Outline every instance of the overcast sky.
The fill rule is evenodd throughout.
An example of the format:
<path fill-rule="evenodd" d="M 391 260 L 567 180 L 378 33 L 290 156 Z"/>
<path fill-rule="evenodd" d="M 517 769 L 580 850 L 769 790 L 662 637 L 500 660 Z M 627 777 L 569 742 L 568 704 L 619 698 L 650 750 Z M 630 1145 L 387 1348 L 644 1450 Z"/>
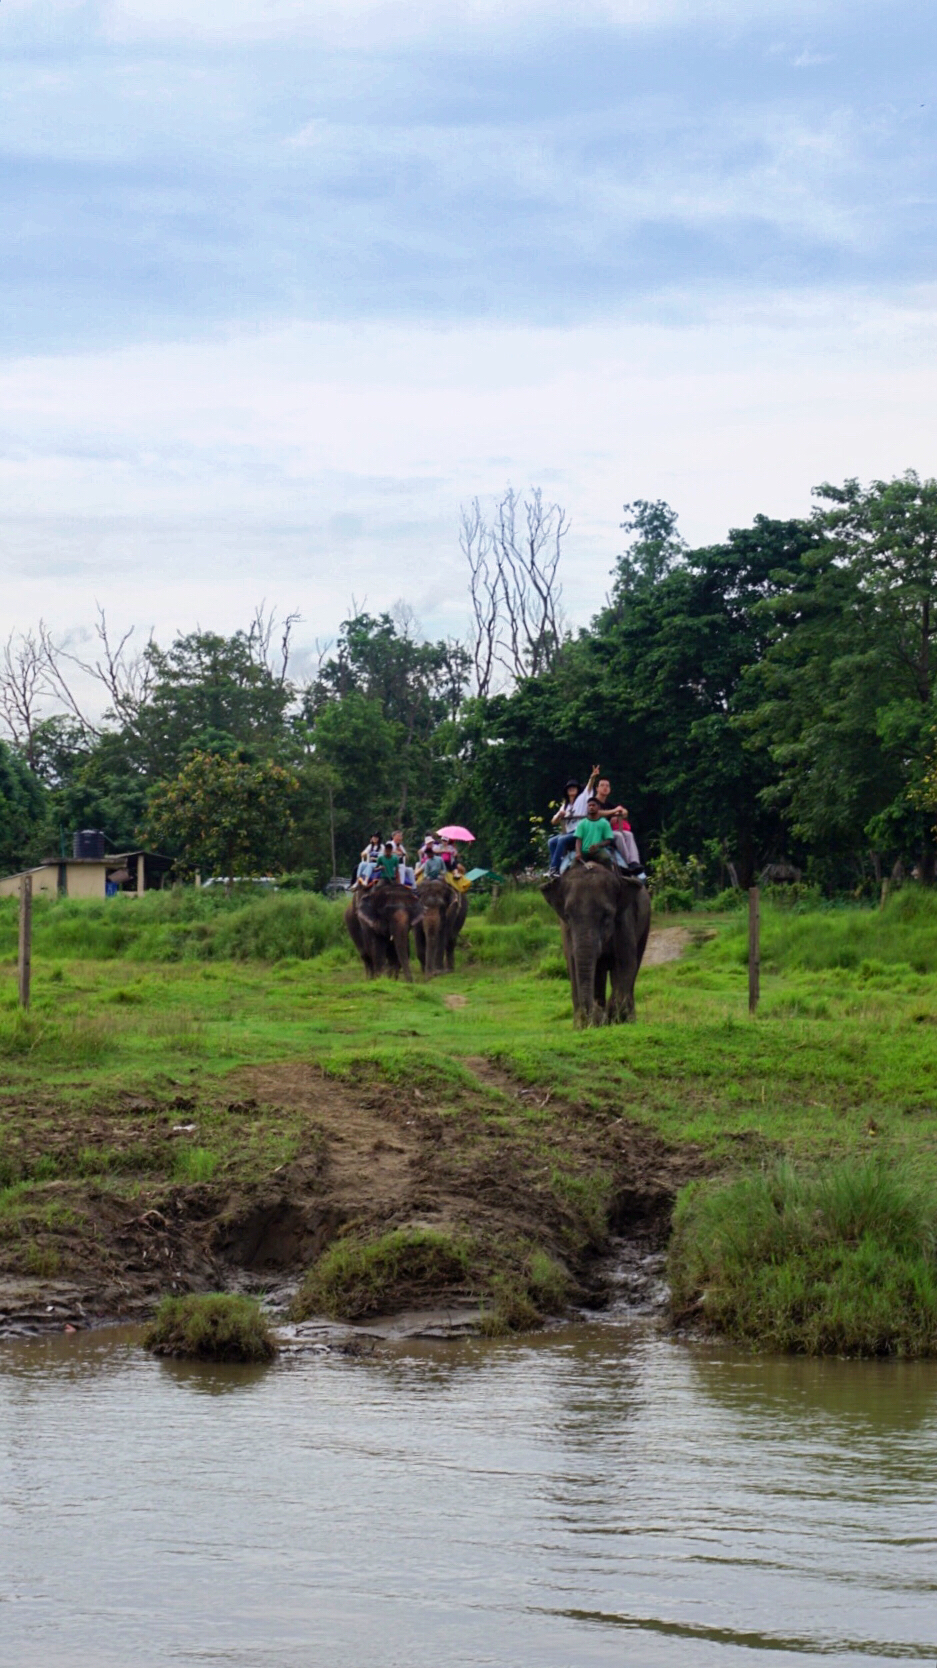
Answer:
<path fill-rule="evenodd" d="M 818 481 L 937 469 L 936 74 L 931 0 L 413 0 L 1 0 L 0 7 L 0 492 L 5 629 L 45 620 L 61 633 L 90 624 L 97 599 L 118 626 L 234 629 L 260 599 L 302 612 L 304 643 L 333 635 L 353 596 L 375 610 L 406 598 L 428 634 L 464 630 L 466 607 L 457 536 L 460 503 L 537 482 L 571 514 L 564 593 L 570 619 L 583 624 L 604 597 L 626 499 L 666 497 L 691 543 L 714 539 L 757 514 L 803 514 Z"/>

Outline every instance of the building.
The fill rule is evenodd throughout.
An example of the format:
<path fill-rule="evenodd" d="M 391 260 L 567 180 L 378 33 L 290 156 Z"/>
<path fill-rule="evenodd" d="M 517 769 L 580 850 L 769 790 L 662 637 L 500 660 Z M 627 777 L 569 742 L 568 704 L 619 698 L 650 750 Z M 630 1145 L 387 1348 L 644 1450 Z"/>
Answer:
<path fill-rule="evenodd" d="M 23 873 L 31 875 L 33 895 L 66 896 L 73 898 L 103 898 L 121 894 L 141 896 L 145 890 L 161 887 L 172 866 L 172 860 L 159 854 L 137 851 L 109 854 L 104 857 L 77 857 L 51 858 L 27 871 L 0 879 L 0 897 L 18 894 Z"/>

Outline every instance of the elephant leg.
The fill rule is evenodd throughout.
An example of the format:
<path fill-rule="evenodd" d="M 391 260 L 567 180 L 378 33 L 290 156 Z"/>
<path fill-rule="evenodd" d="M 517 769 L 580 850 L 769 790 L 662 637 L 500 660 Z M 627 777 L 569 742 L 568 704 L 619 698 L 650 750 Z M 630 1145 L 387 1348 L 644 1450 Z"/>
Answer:
<path fill-rule="evenodd" d="M 427 946 L 425 932 L 422 922 L 417 922 L 414 927 L 414 941 L 421 969 L 425 975 L 427 969 Z"/>
<path fill-rule="evenodd" d="M 567 924 L 564 920 L 562 926 L 562 938 L 563 948 L 570 984 L 574 1021 L 576 1020 L 579 1012 L 579 990 L 575 958 Z"/>
<path fill-rule="evenodd" d="M 612 968 L 612 1011 L 610 1016 L 614 1021 L 623 1022 L 631 1021 L 635 1018 L 634 988 L 640 960 L 640 955 L 635 933 L 635 924 L 632 910 L 629 907 L 616 925 L 615 952 Z"/>
<path fill-rule="evenodd" d="M 460 894 L 458 901 L 458 906 L 447 930 L 445 950 L 446 960 L 446 968 L 449 973 L 455 973 L 455 949 L 456 943 L 465 921 L 468 909 L 468 901 L 465 894 Z"/>
<path fill-rule="evenodd" d="M 612 971 L 612 957 L 606 953 L 600 956 L 596 964 L 594 990 L 596 1009 L 596 1023 L 604 1023 L 613 1017 L 612 1011 L 607 1007 L 607 989 L 609 975 Z M 612 993 L 614 1005 L 614 982 Z"/>
<path fill-rule="evenodd" d="M 410 966 L 409 949 L 409 938 L 410 924 L 408 918 L 403 923 L 395 922 L 393 927 L 392 942 L 399 970 L 406 982 L 413 983 L 413 978 Z"/>

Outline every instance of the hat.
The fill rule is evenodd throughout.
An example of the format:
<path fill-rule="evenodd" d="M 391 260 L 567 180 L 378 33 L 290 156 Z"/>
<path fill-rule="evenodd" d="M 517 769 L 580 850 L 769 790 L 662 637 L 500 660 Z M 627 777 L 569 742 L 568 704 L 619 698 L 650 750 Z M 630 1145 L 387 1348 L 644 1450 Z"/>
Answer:
<path fill-rule="evenodd" d="M 569 779 L 565 785 L 565 791 L 574 786 L 579 791 L 581 791 L 581 785 L 579 781 L 575 779 Z"/>

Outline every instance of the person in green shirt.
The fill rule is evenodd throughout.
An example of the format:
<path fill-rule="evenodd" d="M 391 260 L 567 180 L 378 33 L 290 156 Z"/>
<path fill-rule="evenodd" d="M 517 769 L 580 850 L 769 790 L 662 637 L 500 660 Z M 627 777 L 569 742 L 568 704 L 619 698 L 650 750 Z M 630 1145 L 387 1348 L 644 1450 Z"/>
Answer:
<path fill-rule="evenodd" d="M 614 832 L 609 821 L 602 813 L 602 808 L 599 800 L 594 796 L 589 799 L 586 817 L 578 823 L 575 833 L 576 843 L 574 861 L 581 862 L 598 859 L 603 862 L 609 862 L 611 849 L 614 844 Z"/>
<path fill-rule="evenodd" d="M 401 856 L 394 850 L 393 841 L 387 841 L 380 855 L 374 860 L 376 869 L 375 880 L 384 880 L 392 883 L 396 882 L 398 869 L 401 862 Z"/>

